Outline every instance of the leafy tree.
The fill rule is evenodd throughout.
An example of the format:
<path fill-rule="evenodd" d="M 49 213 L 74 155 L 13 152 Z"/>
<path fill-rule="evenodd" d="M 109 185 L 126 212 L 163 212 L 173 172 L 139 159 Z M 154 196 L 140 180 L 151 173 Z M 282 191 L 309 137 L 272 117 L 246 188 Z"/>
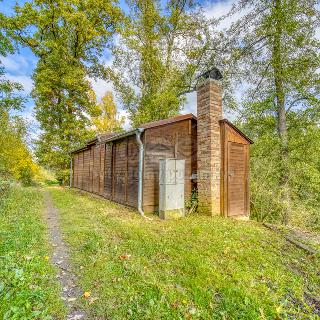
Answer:
<path fill-rule="evenodd" d="M 234 83 L 243 82 L 245 90 L 240 110 L 240 118 L 244 128 L 257 141 L 253 147 L 252 167 L 253 187 L 254 212 L 260 217 L 279 215 L 284 223 L 288 223 L 297 197 L 301 200 L 305 197 L 304 188 L 308 190 L 311 199 L 317 190 L 308 184 L 311 179 L 319 180 L 319 162 L 313 158 L 319 147 L 319 91 L 320 79 L 319 74 L 320 56 L 319 51 L 320 43 L 314 34 L 320 23 L 317 1 L 311 0 L 242 0 L 234 7 L 233 12 L 240 10 L 245 14 L 232 25 L 226 36 L 229 45 L 233 45 L 233 55 Z M 312 177 L 303 167 L 304 162 L 313 173 Z"/>
<path fill-rule="evenodd" d="M 210 39 L 209 22 L 205 18 L 199 5 L 190 1 L 170 1 L 162 2 L 154 0 L 129 0 L 128 5 L 128 11 L 123 27 L 119 32 L 119 37 L 112 49 L 114 61 L 112 67 L 99 70 L 103 77 L 112 80 L 122 102 L 129 113 L 133 126 L 137 126 L 144 122 L 166 118 L 178 113 L 185 100 L 184 94 L 194 89 L 196 72 L 209 67 L 203 62 L 208 62 L 207 57 L 213 55 L 209 48 Z"/>
<path fill-rule="evenodd" d="M 34 75 L 34 88 L 32 95 L 36 104 L 36 117 L 39 122 L 42 133 L 37 143 L 37 153 L 40 163 L 55 170 L 61 183 L 67 183 L 70 158 L 70 151 L 84 142 L 90 135 L 88 128 L 90 124 L 90 116 L 93 116 L 96 109 L 89 95 L 91 88 L 88 78 L 90 65 L 99 59 L 114 32 L 116 23 L 121 18 L 121 13 L 114 1 L 104 0 L 73 0 L 63 1 L 39 0 L 41 1 L 29 0 L 21 6 L 15 5 L 15 16 L 6 19 L 7 33 L 23 46 L 28 46 L 39 59 Z"/>
<path fill-rule="evenodd" d="M 21 110 L 23 106 L 23 101 L 24 99 L 19 95 L 16 93 L 22 89 L 21 85 L 15 82 L 9 81 L 9 80 L 5 78 L 5 72 L 4 68 L 1 64 L 0 67 L 0 112 L 2 113 L 6 113 L 12 110 Z M 0 54 L 0 58 L 1 60 L 1 56 Z"/>
<path fill-rule="evenodd" d="M 0 177 L 5 180 L 12 178 L 18 180 L 27 185 L 31 184 L 35 176 L 39 171 L 39 167 L 35 162 L 30 151 L 27 146 L 25 140 L 25 133 L 27 130 L 26 124 L 21 117 L 9 117 L 9 113 L 2 113 L 0 120 L 0 172 Z"/>
<path fill-rule="evenodd" d="M 78 66 L 70 65 L 67 61 L 63 61 L 50 55 L 44 64 L 40 59 L 33 78 L 35 85 L 32 95 L 36 104 L 35 108 L 36 112 L 36 117 L 40 124 L 42 131 L 36 145 L 36 154 L 41 164 L 56 171 L 58 178 L 61 183 L 66 183 L 68 178 L 70 158 L 69 152 L 74 148 L 80 146 L 86 140 L 91 137 L 88 127 L 90 123 L 89 118 L 96 110 L 94 105 L 88 96 L 88 91 L 91 89 L 89 81 L 85 79 L 86 73 L 84 69 Z M 83 79 L 80 81 L 75 79 Z"/>
<path fill-rule="evenodd" d="M 12 111 L 22 110 L 24 100 L 17 92 L 22 89 L 21 85 L 17 83 L 9 81 L 5 76 L 5 68 L 0 64 L 0 184 L 2 179 L 6 180 L 12 178 L 19 180 L 26 184 L 30 184 L 34 176 L 38 171 L 38 166 L 34 161 L 25 141 L 27 130 L 26 122 L 20 117 L 11 115 Z M 14 48 L 11 42 L 5 35 L 2 28 L 4 16 L 0 13 L 0 62 L 2 57 L 14 52 Z M 0 186 L 0 194 L 3 188 Z"/>
<path fill-rule="evenodd" d="M 22 90 L 22 86 L 20 84 L 16 83 L 10 81 L 5 78 L 5 70 L 0 60 L 0 111 L 3 117 L 3 112 L 8 112 L 11 110 L 17 110 L 22 109 L 23 105 L 23 100 L 20 96 L 16 94 L 17 91 Z M 4 29 L 3 30 L 5 17 L 1 12 L 0 14 L 0 59 L 8 54 L 14 52 L 14 48 L 12 44 L 8 38 L 5 34 Z"/>
<path fill-rule="evenodd" d="M 116 104 L 114 100 L 113 92 L 107 91 L 102 98 L 100 103 L 97 104 L 98 110 L 98 116 L 92 117 L 91 122 L 94 128 L 94 132 L 98 134 L 122 131 L 122 127 L 125 121 L 124 117 L 119 117 Z"/>

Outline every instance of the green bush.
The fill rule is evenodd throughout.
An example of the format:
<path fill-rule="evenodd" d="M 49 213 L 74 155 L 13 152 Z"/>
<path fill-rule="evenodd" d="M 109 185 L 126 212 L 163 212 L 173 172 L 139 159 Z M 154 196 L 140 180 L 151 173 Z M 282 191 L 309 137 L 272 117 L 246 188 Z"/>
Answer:
<path fill-rule="evenodd" d="M 58 184 L 58 180 L 56 178 L 55 174 L 48 170 L 42 167 L 41 166 L 38 173 L 33 179 L 35 184 L 41 186 L 45 186 L 56 185 Z"/>
<path fill-rule="evenodd" d="M 57 179 L 60 185 L 67 185 L 69 184 L 70 174 L 70 170 L 68 169 L 64 169 L 66 170 L 60 170 L 57 174 Z"/>
<path fill-rule="evenodd" d="M 4 198 L 7 194 L 9 190 L 12 185 L 12 181 L 5 179 L 4 179 L 0 177 L 0 205 L 2 200 L 3 201 Z"/>
<path fill-rule="evenodd" d="M 185 201 L 185 207 L 187 214 L 189 213 L 192 208 L 192 213 L 196 212 L 197 211 L 198 203 L 198 193 L 197 189 L 193 189 L 191 195 L 188 200 L 187 198 Z"/>

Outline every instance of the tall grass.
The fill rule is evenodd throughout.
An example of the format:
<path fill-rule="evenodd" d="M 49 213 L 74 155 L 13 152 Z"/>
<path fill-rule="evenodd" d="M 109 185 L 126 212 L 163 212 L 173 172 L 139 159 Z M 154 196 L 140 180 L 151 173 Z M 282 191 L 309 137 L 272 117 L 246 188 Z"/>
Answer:
<path fill-rule="evenodd" d="M 55 275 L 55 271 L 48 258 L 50 252 L 46 237 L 46 230 L 42 218 L 43 202 L 43 198 L 37 189 L 12 186 L 13 187 L 3 189 L 0 207 L 0 318 L 13 320 L 30 319 L 40 319 L 44 320 L 55 319 L 63 319 L 65 312 L 64 307 L 60 299 L 59 288 Z"/>

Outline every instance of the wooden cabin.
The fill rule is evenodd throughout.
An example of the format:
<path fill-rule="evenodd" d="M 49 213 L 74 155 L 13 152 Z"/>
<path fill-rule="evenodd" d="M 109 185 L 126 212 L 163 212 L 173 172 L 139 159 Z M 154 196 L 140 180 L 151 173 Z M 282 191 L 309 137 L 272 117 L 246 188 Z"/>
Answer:
<path fill-rule="evenodd" d="M 83 190 L 96 194 L 118 203 L 137 208 L 143 212 L 157 212 L 159 207 L 159 161 L 166 158 L 185 159 L 185 199 L 190 198 L 192 191 L 198 188 L 199 210 L 205 214 L 243 217 L 249 215 L 249 145 L 253 142 L 226 119 L 221 120 L 222 115 L 221 86 L 218 80 L 209 75 L 198 88 L 198 118 L 192 114 L 182 115 L 159 121 L 143 124 L 138 129 L 118 134 L 109 134 L 101 135 L 90 141 L 83 148 L 76 150 L 72 153 L 72 171 L 71 186 Z M 140 196 L 139 193 L 139 180 L 140 182 Z M 139 174 L 139 163 L 141 169 Z"/>

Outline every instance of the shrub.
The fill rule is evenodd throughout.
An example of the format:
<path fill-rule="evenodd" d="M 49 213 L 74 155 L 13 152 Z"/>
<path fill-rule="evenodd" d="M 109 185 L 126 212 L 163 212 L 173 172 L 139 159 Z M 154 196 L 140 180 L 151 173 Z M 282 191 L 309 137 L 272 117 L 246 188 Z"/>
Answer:
<path fill-rule="evenodd" d="M 3 199 L 7 194 L 12 184 L 12 181 L 5 179 L 4 179 L 0 177 L 0 205 Z"/>
<path fill-rule="evenodd" d="M 188 214 L 196 212 L 198 207 L 198 194 L 197 189 L 193 189 L 191 194 L 190 198 L 185 200 L 185 205 L 186 213 Z"/>

